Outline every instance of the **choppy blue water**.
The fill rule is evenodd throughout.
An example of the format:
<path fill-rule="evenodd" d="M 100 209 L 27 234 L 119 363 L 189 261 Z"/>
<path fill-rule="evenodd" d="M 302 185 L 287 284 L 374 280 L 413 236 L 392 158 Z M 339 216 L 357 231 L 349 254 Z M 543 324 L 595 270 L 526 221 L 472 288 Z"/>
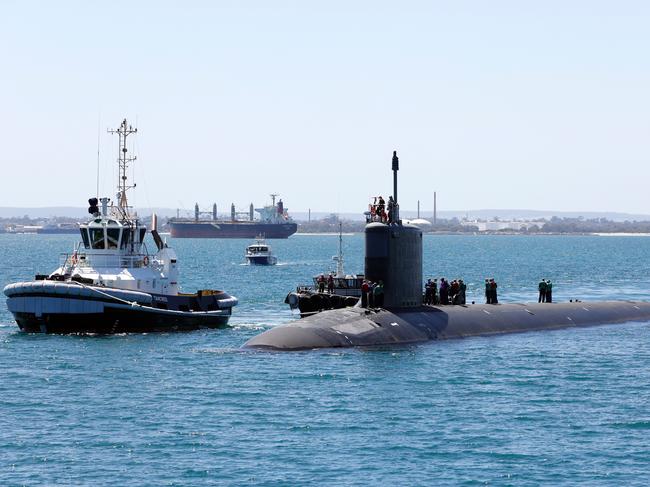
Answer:
<path fill-rule="evenodd" d="M 241 298 L 228 329 L 186 333 L 97 337 L 28 335 L 19 333 L 5 305 L 0 302 L 0 485 L 210 485 L 480 485 L 648 485 L 650 471 L 650 325 L 641 323 L 430 343 L 414 347 L 281 353 L 242 351 L 239 346 L 260 331 L 295 318 L 282 302 L 288 290 L 331 265 L 331 256 L 337 253 L 337 236 L 296 236 L 286 241 L 270 241 L 282 265 L 267 267 L 242 266 L 245 240 L 174 240 L 186 290 L 217 286 Z M 462 278 L 469 283 L 469 299 L 482 299 L 481 284 L 485 276 L 498 279 L 502 301 L 534 300 L 539 278 L 553 279 L 555 299 L 647 299 L 650 286 L 650 237 L 611 237 L 425 236 L 425 276 Z M 56 268 L 58 254 L 72 248 L 71 236 L 0 235 L 0 286 Z M 345 236 L 346 269 L 362 270 L 362 236 Z"/>

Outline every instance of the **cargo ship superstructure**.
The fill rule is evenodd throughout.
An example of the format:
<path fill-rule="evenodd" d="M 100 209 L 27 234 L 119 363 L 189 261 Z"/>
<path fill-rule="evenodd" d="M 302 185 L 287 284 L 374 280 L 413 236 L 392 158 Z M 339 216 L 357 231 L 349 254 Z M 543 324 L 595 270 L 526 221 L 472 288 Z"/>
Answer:
<path fill-rule="evenodd" d="M 247 218 L 241 218 L 242 213 L 236 212 L 234 204 L 231 205 L 231 211 L 230 220 L 219 219 L 217 213 L 217 205 L 213 205 L 212 211 L 208 218 L 204 218 L 205 212 L 200 212 L 198 202 L 195 206 L 194 218 L 171 218 L 168 222 L 171 236 L 177 238 L 243 238 L 250 239 L 262 234 L 268 239 L 274 239 L 287 238 L 297 232 L 297 225 L 288 214 L 281 199 L 276 202 L 277 194 L 271 194 L 272 204 L 259 208 L 255 208 L 251 204 L 248 212 L 243 213 Z M 256 220 L 255 211 L 260 215 Z"/>

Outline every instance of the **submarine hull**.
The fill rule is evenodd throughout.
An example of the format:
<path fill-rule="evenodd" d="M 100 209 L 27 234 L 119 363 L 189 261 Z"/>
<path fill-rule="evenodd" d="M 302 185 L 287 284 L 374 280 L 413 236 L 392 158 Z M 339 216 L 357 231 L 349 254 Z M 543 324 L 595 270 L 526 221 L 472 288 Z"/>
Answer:
<path fill-rule="evenodd" d="M 440 340 L 523 332 L 582 327 L 638 321 L 650 321 L 650 302 L 626 301 L 607 301 L 603 302 L 547 303 L 450 306 L 424 306 L 401 309 L 367 309 L 359 307 L 325 311 L 292 323 L 273 328 L 249 340 L 244 346 L 250 348 L 286 351 L 329 348 L 398 345 L 418 343 L 433 340 Z"/>

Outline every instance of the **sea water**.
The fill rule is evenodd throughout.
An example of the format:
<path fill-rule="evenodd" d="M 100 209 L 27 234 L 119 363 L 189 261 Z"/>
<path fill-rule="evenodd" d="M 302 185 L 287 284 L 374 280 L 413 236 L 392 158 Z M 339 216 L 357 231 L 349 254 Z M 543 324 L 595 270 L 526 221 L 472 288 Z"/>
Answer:
<path fill-rule="evenodd" d="M 45 336 L 20 333 L 4 303 L 0 302 L 0 485 L 572 485 L 648 485 L 650 471 L 650 325 L 639 323 L 427 343 L 413 346 L 278 353 L 241 350 L 243 342 L 270 327 L 297 319 L 283 302 L 287 293 L 314 275 L 333 268 L 331 257 L 338 252 L 338 235 L 296 235 L 285 241 L 269 240 L 280 261 L 276 267 L 243 266 L 246 240 L 169 239 L 179 256 L 184 291 L 218 287 L 240 298 L 228 329 L 171 334 L 141 334 L 110 336 Z M 552 279 L 555 299 L 647 299 L 650 288 L 650 237 L 535 236 L 424 236 L 424 276 L 463 279 L 468 283 L 468 301 L 482 302 L 484 278 L 497 279 L 501 302 L 536 300 L 539 279 Z M 55 269 L 59 252 L 70 252 L 75 236 L 0 235 L 0 286 Z M 343 236 L 346 271 L 353 273 L 363 270 L 363 236 Z"/>

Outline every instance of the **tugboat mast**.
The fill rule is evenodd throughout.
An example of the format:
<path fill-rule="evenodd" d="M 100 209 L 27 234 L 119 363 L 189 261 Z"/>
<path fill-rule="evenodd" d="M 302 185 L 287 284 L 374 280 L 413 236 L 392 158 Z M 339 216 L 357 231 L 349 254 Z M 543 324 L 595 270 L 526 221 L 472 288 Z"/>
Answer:
<path fill-rule="evenodd" d="M 345 277 L 344 269 L 343 265 L 342 234 L 342 222 L 339 222 L 339 250 L 337 258 L 336 256 L 337 266 L 336 277 L 341 278 Z"/>
<path fill-rule="evenodd" d="M 118 161 L 119 165 L 118 186 L 118 192 L 117 196 L 119 209 L 125 218 L 129 218 L 129 210 L 126 192 L 129 189 L 137 187 L 135 183 L 130 187 L 127 183 L 127 175 L 128 163 L 135 161 L 137 156 L 127 157 L 127 137 L 132 134 L 137 133 L 137 129 L 128 124 L 125 118 L 117 130 L 108 129 L 108 133 L 114 134 L 117 133 L 119 137 L 119 152 Z"/>

